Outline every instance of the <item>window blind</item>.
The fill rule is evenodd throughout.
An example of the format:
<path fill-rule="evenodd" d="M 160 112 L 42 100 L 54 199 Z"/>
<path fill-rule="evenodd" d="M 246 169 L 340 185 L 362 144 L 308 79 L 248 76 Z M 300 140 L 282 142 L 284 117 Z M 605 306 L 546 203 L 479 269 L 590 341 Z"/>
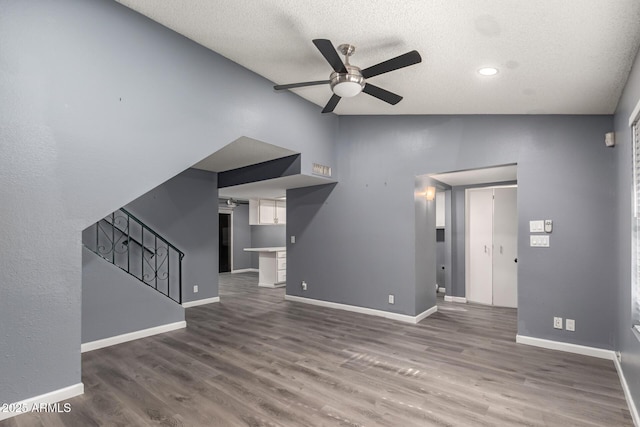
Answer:
<path fill-rule="evenodd" d="M 635 121 L 632 131 L 633 135 L 633 206 L 632 239 L 632 258 L 633 262 L 632 271 L 632 279 L 633 321 L 634 325 L 640 325 L 640 121 Z"/>

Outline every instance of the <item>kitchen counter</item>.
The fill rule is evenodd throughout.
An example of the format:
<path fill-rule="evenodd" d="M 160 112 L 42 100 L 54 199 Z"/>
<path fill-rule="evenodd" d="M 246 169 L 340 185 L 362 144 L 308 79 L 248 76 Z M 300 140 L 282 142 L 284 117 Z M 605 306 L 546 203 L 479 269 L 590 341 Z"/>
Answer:
<path fill-rule="evenodd" d="M 273 288 L 286 286 L 286 247 L 264 247 L 262 248 L 245 248 L 244 251 L 251 252 L 259 252 L 259 282 L 257 286 Z"/>

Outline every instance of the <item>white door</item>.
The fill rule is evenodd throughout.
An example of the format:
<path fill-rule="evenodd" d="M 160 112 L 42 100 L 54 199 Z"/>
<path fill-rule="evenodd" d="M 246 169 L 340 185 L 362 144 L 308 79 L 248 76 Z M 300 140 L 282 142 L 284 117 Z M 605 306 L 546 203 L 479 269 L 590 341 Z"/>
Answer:
<path fill-rule="evenodd" d="M 493 189 L 488 189 L 468 190 L 469 216 L 469 286 L 468 301 L 491 305 L 493 302 L 492 292 L 493 274 L 492 256 L 493 224 Z"/>
<path fill-rule="evenodd" d="M 517 265 L 514 261 L 517 257 L 517 187 L 494 189 L 493 241 L 493 305 L 517 308 Z"/>

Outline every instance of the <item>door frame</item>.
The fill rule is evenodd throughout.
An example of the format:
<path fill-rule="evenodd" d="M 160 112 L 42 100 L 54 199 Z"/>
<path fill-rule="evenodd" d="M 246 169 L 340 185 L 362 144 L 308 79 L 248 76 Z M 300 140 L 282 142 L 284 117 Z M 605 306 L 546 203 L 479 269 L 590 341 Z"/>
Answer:
<path fill-rule="evenodd" d="M 469 228 L 470 218 L 469 191 L 482 190 L 501 188 L 518 188 L 518 184 L 517 184 L 479 186 L 465 189 L 465 203 L 464 207 L 465 211 L 465 280 L 465 296 L 467 299 L 470 294 L 470 226 Z M 517 214 L 519 220 L 519 211 Z M 493 254 L 493 247 L 492 249 L 491 248 Z"/>
<path fill-rule="evenodd" d="M 230 234 L 229 238 L 230 240 L 229 244 L 230 256 L 230 273 L 233 273 L 234 269 L 233 260 L 233 219 L 234 221 L 233 214 L 233 208 L 219 206 L 218 214 L 230 214 Z M 218 263 L 220 255 L 218 252 Z M 220 230 L 217 232 L 220 233 Z"/>

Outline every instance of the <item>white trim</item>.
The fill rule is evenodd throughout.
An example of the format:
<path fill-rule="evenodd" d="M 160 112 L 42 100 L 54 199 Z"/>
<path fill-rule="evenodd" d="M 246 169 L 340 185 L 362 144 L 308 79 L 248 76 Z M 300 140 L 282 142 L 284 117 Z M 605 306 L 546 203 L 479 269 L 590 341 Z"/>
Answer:
<path fill-rule="evenodd" d="M 286 282 L 280 282 L 278 283 L 259 283 L 258 285 L 259 287 L 272 288 L 279 288 L 284 287 L 286 286 Z"/>
<path fill-rule="evenodd" d="M 81 353 L 83 353 L 123 343 L 130 341 L 147 337 L 179 329 L 186 328 L 186 320 L 150 328 L 111 337 L 86 343 L 81 344 Z"/>
<path fill-rule="evenodd" d="M 628 407 L 630 413 L 635 427 L 640 426 L 640 417 L 637 408 L 633 399 L 621 366 L 620 362 L 617 356 L 614 360 L 614 364 L 616 368 L 618 374 Z"/>
<path fill-rule="evenodd" d="M 218 296 L 219 297 L 214 297 L 203 299 L 192 301 L 182 303 L 182 307 L 187 308 L 195 307 L 198 306 L 203 305 L 220 302 L 220 297 Z"/>
<path fill-rule="evenodd" d="M 467 303 L 467 301 L 466 297 L 450 296 L 445 295 L 444 297 L 444 301 L 450 302 L 463 303 Z"/>
<path fill-rule="evenodd" d="M 632 127 L 636 121 L 640 118 L 640 100 L 639 100 L 632 112 L 629 118 L 629 127 Z"/>
<path fill-rule="evenodd" d="M 288 301 L 299 302 L 324 307 L 335 309 L 382 317 L 407 323 L 416 324 L 437 311 L 437 306 L 434 306 L 428 309 L 416 316 L 412 316 L 374 309 L 338 303 L 320 300 L 290 295 L 285 295 L 284 299 Z"/>
<path fill-rule="evenodd" d="M 247 269 L 243 269 L 233 270 L 230 272 L 233 274 L 240 273 L 244 273 L 253 272 L 257 273 L 260 271 L 256 268 L 245 268 Z"/>
<path fill-rule="evenodd" d="M 438 309 L 437 305 L 436 305 L 432 307 L 415 316 L 415 324 L 419 323 L 419 322 L 437 312 L 439 310 Z"/>
<path fill-rule="evenodd" d="M 444 287 L 438 287 L 437 292 L 440 293 L 446 293 L 446 288 Z"/>
<path fill-rule="evenodd" d="M 614 351 L 610 350 L 586 346 L 580 345 L 557 341 L 543 339 L 520 335 L 516 335 L 516 342 L 522 344 L 544 348 L 589 356 L 613 361 L 617 359 Z"/>
<path fill-rule="evenodd" d="M 52 404 L 84 394 L 84 387 L 83 383 L 77 383 L 77 384 L 49 392 L 38 396 L 32 397 L 10 405 L 10 406 L 21 408 L 25 408 L 26 411 L 6 412 L 0 411 L 0 421 L 19 415 L 26 412 L 30 412 L 30 411 L 34 404 Z"/>

